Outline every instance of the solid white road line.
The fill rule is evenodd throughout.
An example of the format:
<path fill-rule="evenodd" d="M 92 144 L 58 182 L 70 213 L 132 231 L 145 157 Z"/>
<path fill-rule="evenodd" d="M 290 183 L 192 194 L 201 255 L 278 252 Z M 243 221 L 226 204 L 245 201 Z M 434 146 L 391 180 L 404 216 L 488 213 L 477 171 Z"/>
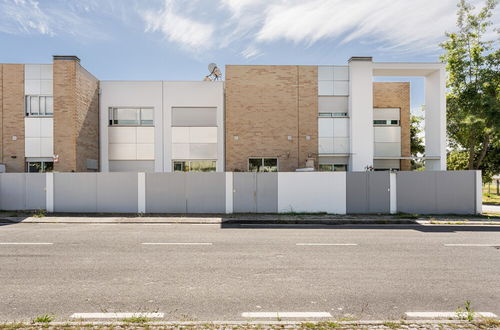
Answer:
<path fill-rule="evenodd" d="M 0 245 L 53 245 L 53 243 L 41 242 L 0 242 Z"/>
<path fill-rule="evenodd" d="M 406 316 L 416 318 L 459 318 L 460 314 L 465 314 L 466 312 L 459 313 L 455 312 L 405 312 Z M 498 316 L 496 314 L 489 312 L 474 312 L 474 316 L 475 316 L 495 318 Z"/>
<path fill-rule="evenodd" d="M 141 243 L 144 245 L 213 245 L 213 243 L 195 242 L 149 242 L 151 243 L 145 242 L 147 243 Z"/>
<path fill-rule="evenodd" d="M 331 317 L 331 314 L 327 312 L 246 312 L 241 314 L 242 317 L 251 318 L 314 318 L 327 317 Z"/>
<path fill-rule="evenodd" d="M 70 316 L 72 318 L 85 319 L 114 318 L 128 318 L 134 317 L 157 318 L 162 318 L 164 317 L 164 313 L 75 313 Z"/>
<path fill-rule="evenodd" d="M 300 246 L 356 246 L 359 244 L 351 243 L 298 243 L 295 245 Z"/>
<path fill-rule="evenodd" d="M 444 246 L 451 247 L 493 247 L 500 246 L 500 243 L 496 244 L 444 244 Z"/>

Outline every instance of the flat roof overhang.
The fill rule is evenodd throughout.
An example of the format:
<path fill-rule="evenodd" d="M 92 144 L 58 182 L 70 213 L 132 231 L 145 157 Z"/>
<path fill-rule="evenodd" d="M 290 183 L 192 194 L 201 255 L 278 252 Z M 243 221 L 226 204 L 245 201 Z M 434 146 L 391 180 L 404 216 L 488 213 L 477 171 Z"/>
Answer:
<path fill-rule="evenodd" d="M 387 62 L 373 62 L 373 75 L 376 76 L 426 76 L 440 70 L 445 70 L 445 64 L 441 63 L 409 63 Z"/>

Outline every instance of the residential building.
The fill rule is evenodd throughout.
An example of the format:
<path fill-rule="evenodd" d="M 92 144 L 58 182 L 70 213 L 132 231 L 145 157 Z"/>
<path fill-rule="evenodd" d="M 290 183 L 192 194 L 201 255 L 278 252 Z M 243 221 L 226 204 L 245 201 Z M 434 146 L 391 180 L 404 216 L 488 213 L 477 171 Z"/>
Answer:
<path fill-rule="evenodd" d="M 425 76 L 425 116 L 426 168 L 432 170 L 446 170 L 445 139 L 445 77 L 443 64 L 437 63 L 376 63 L 369 57 L 353 57 L 343 66 L 289 65 L 226 65 L 225 81 L 100 81 L 85 70 L 76 56 L 54 56 L 53 64 L 0 64 L 0 163 L 7 172 L 71 171 L 138 172 L 211 171 L 287 171 L 305 170 L 332 171 L 410 170 L 410 84 L 406 82 L 373 82 L 376 76 Z"/>

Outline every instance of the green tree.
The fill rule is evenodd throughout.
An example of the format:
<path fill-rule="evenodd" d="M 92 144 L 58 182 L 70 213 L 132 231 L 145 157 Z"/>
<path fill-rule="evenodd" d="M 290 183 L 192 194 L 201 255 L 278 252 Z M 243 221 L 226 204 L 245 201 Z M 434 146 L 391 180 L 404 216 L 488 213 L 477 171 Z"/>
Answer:
<path fill-rule="evenodd" d="M 484 7 L 477 11 L 465 0 L 460 0 L 458 5 L 457 20 L 458 31 L 446 34 L 449 39 L 440 45 L 445 50 L 445 54 L 440 58 L 445 62 L 448 74 L 447 117 L 447 128 L 450 147 L 460 153 L 465 152 L 467 156 L 467 169 L 485 169 L 492 164 L 484 164 L 494 158 L 488 154 L 494 151 L 492 147 L 498 143 L 500 136 L 500 104 L 499 100 L 500 88 L 500 51 L 498 46 L 500 30 L 492 29 L 491 16 L 499 0 L 486 0 Z M 459 154 L 451 154 L 454 158 Z M 496 36 L 493 40 L 490 35 Z"/>
<path fill-rule="evenodd" d="M 423 117 L 415 115 L 411 115 L 410 124 L 410 144 L 411 156 L 416 157 L 420 157 L 424 155 L 425 151 L 425 147 L 421 133 L 423 131 L 421 123 L 423 119 Z M 412 159 L 411 162 L 412 170 L 416 170 L 423 169 L 425 164 L 420 160 Z"/>

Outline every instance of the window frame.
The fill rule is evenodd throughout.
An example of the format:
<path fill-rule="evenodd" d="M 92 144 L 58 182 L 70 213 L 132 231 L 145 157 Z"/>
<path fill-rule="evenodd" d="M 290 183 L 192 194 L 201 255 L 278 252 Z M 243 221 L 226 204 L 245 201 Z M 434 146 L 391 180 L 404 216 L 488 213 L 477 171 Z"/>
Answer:
<path fill-rule="evenodd" d="M 39 161 L 27 161 L 25 162 L 26 166 L 26 173 L 48 173 L 53 172 L 54 164 L 54 162 L 53 161 L 49 161 L 41 160 Z M 40 169 L 38 172 L 31 172 L 29 171 L 30 167 L 30 164 L 36 164 L 34 163 L 39 163 Z M 53 165 L 51 165 L 52 169 L 48 171 L 47 170 L 47 165 L 49 163 Z"/>
<path fill-rule="evenodd" d="M 323 172 L 348 172 L 348 164 L 332 163 L 327 163 L 325 164 L 318 164 L 318 171 Z M 345 171 L 334 170 L 336 166 L 341 166 L 345 167 Z M 331 170 L 320 170 L 321 166 L 331 166 Z"/>
<path fill-rule="evenodd" d="M 172 172 L 193 172 L 208 173 L 212 173 L 217 172 L 217 160 L 213 159 L 190 159 L 192 160 L 184 159 L 175 159 L 177 160 L 172 160 Z M 192 167 L 191 163 L 193 163 L 194 162 L 213 162 L 214 166 L 213 167 L 214 171 L 191 171 Z M 178 171 L 175 170 L 175 167 L 176 163 L 182 163 L 182 170 Z M 186 164 L 187 162 L 187 166 L 188 170 L 187 171 L 185 170 L 186 166 L 185 162 Z"/>
<path fill-rule="evenodd" d="M 25 117 L 31 117 L 29 118 L 38 117 L 53 117 L 54 113 L 54 108 L 53 95 L 48 95 L 42 94 L 38 95 L 30 94 L 29 95 L 25 95 L 24 100 L 24 107 Z M 37 98 L 38 112 L 34 115 L 31 109 L 32 103 L 32 99 Z M 47 100 L 49 97 L 52 101 L 51 103 L 52 105 L 52 112 L 47 112 Z M 41 104 L 43 99 L 43 110 Z"/>
<path fill-rule="evenodd" d="M 145 106 L 143 107 L 136 107 L 116 106 L 108 107 L 108 127 L 155 127 L 155 122 L 154 107 Z M 115 111 L 121 109 L 136 110 L 137 120 L 137 124 L 120 124 L 114 123 Z M 151 124 L 143 124 L 142 113 L 143 110 L 152 110 L 152 115 L 153 119 Z"/>
<path fill-rule="evenodd" d="M 385 120 L 379 119 L 375 120 L 374 118 L 373 122 L 373 126 L 400 126 L 400 120 Z M 384 123 L 375 123 L 377 122 L 386 122 Z M 393 121 L 398 122 L 396 123 L 392 123 Z"/>
<path fill-rule="evenodd" d="M 279 172 L 279 158 L 277 157 L 249 157 L 247 163 L 247 168 L 248 172 L 261 173 L 274 173 Z M 265 168 L 264 163 L 266 159 L 268 160 L 273 159 L 271 160 L 276 160 L 276 170 L 274 171 L 262 171 L 259 169 L 264 168 Z M 258 170 L 256 171 L 252 171 L 250 168 L 250 161 L 252 160 L 256 160 L 259 159 L 261 164 L 262 165 L 258 166 Z"/>

